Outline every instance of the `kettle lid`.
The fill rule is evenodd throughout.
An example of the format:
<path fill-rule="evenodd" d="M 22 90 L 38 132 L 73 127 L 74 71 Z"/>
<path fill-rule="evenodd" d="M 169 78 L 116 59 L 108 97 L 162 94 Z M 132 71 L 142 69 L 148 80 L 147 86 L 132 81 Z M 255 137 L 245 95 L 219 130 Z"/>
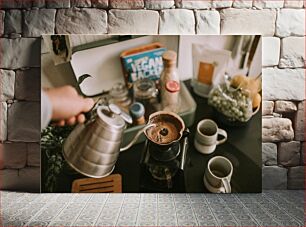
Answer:
<path fill-rule="evenodd" d="M 97 109 L 97 114 L 100 119 L 103 122 L 108 126 L 111 128 L 121 129 L 125 127 L 125 122 L 122 117 L 117 114 L 113 113 L 107 106 L 99 106 Z"/>

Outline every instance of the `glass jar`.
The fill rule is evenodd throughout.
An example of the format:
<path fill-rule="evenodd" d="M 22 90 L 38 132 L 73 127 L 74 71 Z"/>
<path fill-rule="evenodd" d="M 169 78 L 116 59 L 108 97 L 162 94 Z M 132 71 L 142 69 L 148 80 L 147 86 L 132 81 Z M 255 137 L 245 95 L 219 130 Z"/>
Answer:
<path fill-rule="evenodd" d="M 149 115 L 154 112 L 158 111 L 158 89 L 157 89 L 155 84 L 152 80 L 145 78 L 146 79 L 141 79 L 134 82 L 133 89 L 134 100 L 135 102 L 139 102 L 143 104 L 145 108 L 145 118 L 148 119 Z"/>
<path fill-rule="evenodd" d="M 128 112 L 130 106 L 132 101 L 130 97 L 129 98 L 129 93 L 127 88 L 124 84 L 119 82 L 114 85 L 110 91 L 109 96 L 110 94 L 110 98 L 109 102 L 117 105 L 123 109 Z"/>

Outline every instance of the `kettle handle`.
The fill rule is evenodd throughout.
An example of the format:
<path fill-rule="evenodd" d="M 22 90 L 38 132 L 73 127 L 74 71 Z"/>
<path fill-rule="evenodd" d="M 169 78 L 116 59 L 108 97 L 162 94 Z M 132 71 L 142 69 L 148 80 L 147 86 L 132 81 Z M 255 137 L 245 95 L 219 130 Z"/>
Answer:
<path fill-rule="evenodd" d="M 127 150 L 134 145 L 134 144 L 138 139 L 143 132 L 149 128 L 153 126 L 156 126 L 156 124 L 151 124 L 147 125 L 138 131 L 134 138 L 124 147 L 122 148 L 120 148 L 120 152 L 126 151 Z"/>

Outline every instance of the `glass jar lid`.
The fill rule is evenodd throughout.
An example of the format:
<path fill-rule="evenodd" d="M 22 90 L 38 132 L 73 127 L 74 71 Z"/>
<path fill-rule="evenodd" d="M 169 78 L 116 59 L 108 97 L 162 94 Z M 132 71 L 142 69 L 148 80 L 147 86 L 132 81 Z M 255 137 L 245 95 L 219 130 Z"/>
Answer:
<path fill-rule="evenodd" d="M 112 98 L 117 99 L 122 99 L 127 97 L 128 95 L 128 91 L 126 87 L 123 83 L 119 82 L 114 85 L 110 91 L 110 93 L 109 93 Z"/>
<path fill-rule="evenodd" d="M 136 118 L 136 119 L 141 117 L 144 116 L 145 112 L 145 109 L 142 103 L 136 102 L 134 103 L 130 106 L 130 112 L 133 117 Z"/>
<path fill-rule="evenodd" d="M 133 86 L 134 94 L 135 98 L 141 98 L 145 99 L 149 98 L 156 97 L 157 93 L 157 90 L 154 81 L 153 81 L 149 79 L 145 78 L 146 79 L 141 79 L 136 81 Z"/>

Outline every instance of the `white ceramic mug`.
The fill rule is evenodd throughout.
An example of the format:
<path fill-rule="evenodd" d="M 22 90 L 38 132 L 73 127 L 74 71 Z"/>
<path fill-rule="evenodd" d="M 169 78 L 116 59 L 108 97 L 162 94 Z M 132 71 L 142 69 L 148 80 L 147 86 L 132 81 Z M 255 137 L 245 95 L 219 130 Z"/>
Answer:
<path fill-rule="evenodd" d="M 227 134 L 225 130 L 218 128 L 217 124 L 212 120 L 208 119 L 204 119 L 198 123 L 194 143 L 195 147 L 200 153 L 207 154 L 211 154 L 215 150 L 217 145 L 224 143 L 227 139 Z M 222 135 L 224 138 L 220 140 L 218 140 L 218 135 Z"/>
<path fill-rule="evenodd" d="M 233 172 L 233 166 L 229 159 L 226 158 L 222 156 L 215 156 L 209 160 L 205 171 L 204 178 L 204 184 L 209 191 L 215 193 L 231 193 L 231 185 L 230 183 Z"/>

